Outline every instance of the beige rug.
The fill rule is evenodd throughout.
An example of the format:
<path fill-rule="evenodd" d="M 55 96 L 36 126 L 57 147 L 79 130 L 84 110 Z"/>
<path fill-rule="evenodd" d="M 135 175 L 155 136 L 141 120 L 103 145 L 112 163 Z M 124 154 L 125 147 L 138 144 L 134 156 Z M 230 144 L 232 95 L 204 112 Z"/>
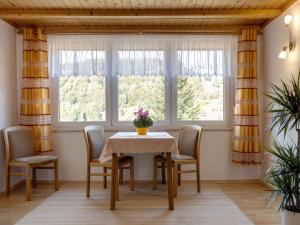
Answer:
<path fill-rule="evenodd" d="M 227 196 L 217 187 L 203 188 L 202 193 L 197 195 L 195 185 L 185 185 L 178 189 L 178 197 L 175 201 L 175 211 L 169 211 L 165 186 L 159 186 L 159 190 L 153 192 L 150 185 L 138 185 L 135 192 L 130 192 L 127 185 L 122 186 L 120 193 L 120 200 L 117 204 L 117 211 L 109 211 L 109 190 L 104 190 L 98 186 L 92 188 L 92 194 L 90 199 L 86 199 L 84 186 L 77 186 L 65 185 L 38 206 L 16 223 L 19 225 L 116 225 L 157 225 L 161 224 L 168 225 L 193 225 L 197 224 L 206 225 L 253 225 L 249 220 Z"/>

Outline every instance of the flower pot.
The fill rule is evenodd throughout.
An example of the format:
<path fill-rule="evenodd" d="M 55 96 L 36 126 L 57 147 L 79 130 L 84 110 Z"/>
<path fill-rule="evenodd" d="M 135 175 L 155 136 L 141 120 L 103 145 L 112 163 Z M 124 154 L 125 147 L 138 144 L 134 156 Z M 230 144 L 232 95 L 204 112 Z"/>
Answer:
<path fill-rule="evenodd" d="M 299 225 L 300 223 L 300 213 L 296 213 L 283 209 L 285 210 L 281 210 L 281 225 Z"/>
<path fill-rule="evenodd" d="M 137 131 L 138 135 L 146 135 L 148 133 L 148 129 L 150 128 L 136 128 L 136 133 Z"/>

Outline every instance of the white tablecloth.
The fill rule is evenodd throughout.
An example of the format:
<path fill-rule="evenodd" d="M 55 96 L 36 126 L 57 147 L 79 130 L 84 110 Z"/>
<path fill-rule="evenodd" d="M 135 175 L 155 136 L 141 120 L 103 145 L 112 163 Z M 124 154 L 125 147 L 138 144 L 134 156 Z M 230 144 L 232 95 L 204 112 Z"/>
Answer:
<path fill-rule="evenodd" d="M 139 135 L 135 132 L 118 132 L 109 138 L 100 156 L 99 161 L 102 163 L 109 161 L 112 157 L 112 153 L 122 153 L 126 154 L 135 153 L 153 153 L 170 152 L 175 155 L 179 155 L 176 139 L 166 132 L 150 132 L 146 135 Z"/>

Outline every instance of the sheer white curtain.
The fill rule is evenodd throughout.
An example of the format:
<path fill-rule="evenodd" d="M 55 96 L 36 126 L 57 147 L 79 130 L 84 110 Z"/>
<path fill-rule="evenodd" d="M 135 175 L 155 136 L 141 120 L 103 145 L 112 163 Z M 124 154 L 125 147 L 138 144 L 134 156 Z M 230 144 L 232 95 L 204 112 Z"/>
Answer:
<path fill-rule="evenodd" d="M 109 44 L 109 40 L 105 37 L 101 36 L 87 35 L 49 35 L 48 40 L 49 44 L 48 45 L 50 74 L 54 77 L 61 76 L 89 76 L 94 75 L 101 76 L 106 75 L 108 70 L 107 63 L 106 55 L 108 48 Z"/>
<path fill-rule="evenodd" d="M 173 51 L 171 63 L 172 71 L 172 75 L 175 76 L 231 76 L 235 74 L 237 42 L 237 37 L 233 36 L 217 35 L 212 36 L 208 35 L 200 36 L 197 35 L 193 36 L 186 36 L 177 38 L 173 38 L 172 43 L 172 51 Z"/>
<path fill-rule="evenodd" d="M 112 75 L 121 75 L 126 76 L 130 75 L 143 76 L 149 76 L 166 75 L 166 59 L 165 61 L 166 53 L 167 39 L 159 36 L 144 36 L 140 35 L 138 36 L 119 36 L 112 38 L 113 62 L 112 70 Z"/>
<path fill-rule="evenodd" d="M 168 76 L 233 76 L 236 72 L 237 37 L 225 35 L 184 35 L 180 36 L 162 35 L 49 35 L 48 40 L 49 63 L 50 73 L 53 77 L 58 76 L 99 75 L 118 76 L 116 75 L 145 76 L 155 76 L 159 75 Z"/>

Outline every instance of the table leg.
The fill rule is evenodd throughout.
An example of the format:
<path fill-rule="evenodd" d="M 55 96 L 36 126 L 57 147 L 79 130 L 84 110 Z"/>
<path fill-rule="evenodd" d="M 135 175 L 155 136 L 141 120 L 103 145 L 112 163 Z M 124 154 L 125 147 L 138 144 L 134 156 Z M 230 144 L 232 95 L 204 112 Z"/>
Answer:
<path fill-rule="evenodd" d="M 111 210 L 115 210 L 116 208 L 116 199 L 117 195 L 116 191 L 117 185 L 116 186 L 117 178 L 117 172 L 118 168 L 117 161 L 117 153 L 113 153 L 112 156 L 112 166 L 111 187 L 111 195 L 110 208 Z"/>
<path fill-rule="evenodd" d="M 173 193 L 173 189 L 172 172 L 171 157 L 171 153 L 169 152 L 166 154 L 167 158 L 167 173 L 168 181 L 167 179 L 168 185 L 168 198 L 169 206 L 169 210 L 174 210 L 174 202 Z"/>

